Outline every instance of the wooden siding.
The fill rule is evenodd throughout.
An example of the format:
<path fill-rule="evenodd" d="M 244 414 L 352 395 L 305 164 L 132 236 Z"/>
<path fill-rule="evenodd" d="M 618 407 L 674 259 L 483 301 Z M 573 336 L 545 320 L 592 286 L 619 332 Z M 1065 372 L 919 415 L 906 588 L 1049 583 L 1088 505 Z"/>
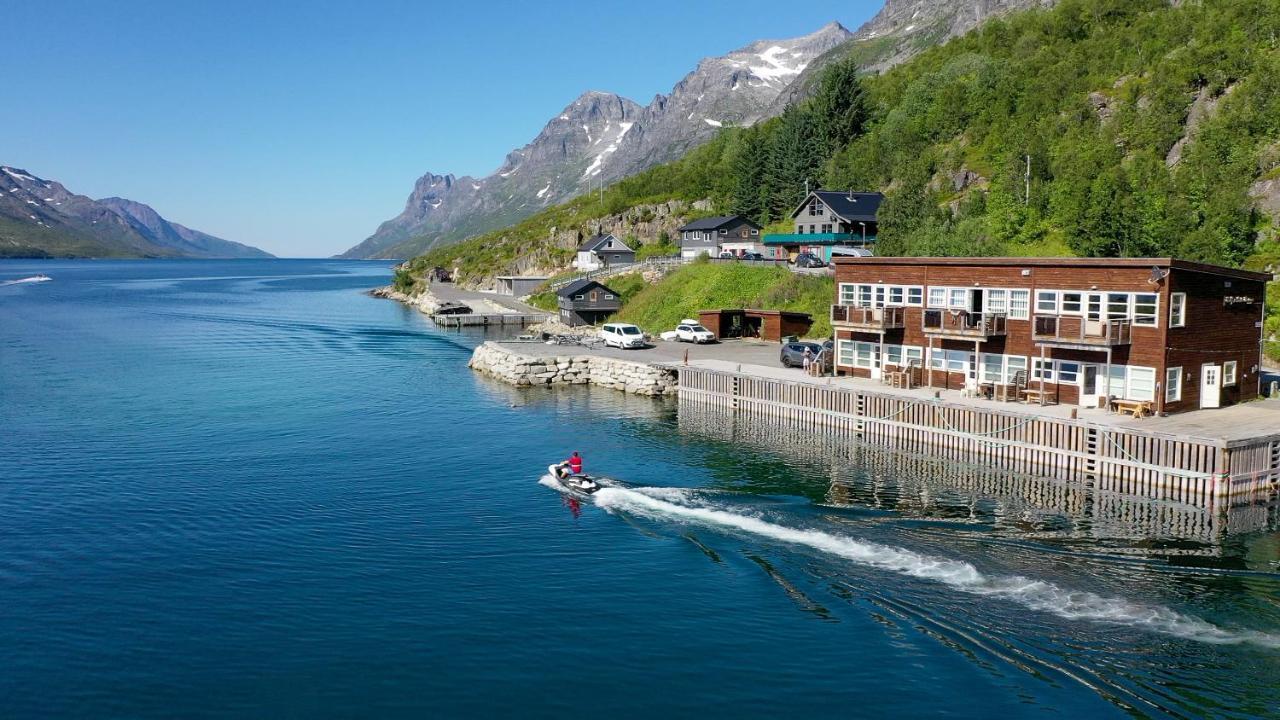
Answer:
<path fill-rule="evenodd" d="M 1273 491 L 1280 479 L 1280 436 L 1232 442 L 1159 433 L 1045 416 L 957 405 L 892 394 L 759 377 L 686 366 L 670 366 L 679 373 L 679 400 L 765 418 L 792 421 L 811 431 L 830 432 L 847 439 L 912 452 L 924 452 L 946 459 L 1029 474 L 1045 474 L 1065 480 L 1088 480 L 1101 489 L 1197 504 L 1210 503 L 1214 498 Z"/>
<path fill-rule="evenodd" d="M 1261 305 L 1225 307 L 1224 294 L 1261 298 L 1264 286 L 1260 280 L 1241 278 L 1236 271 L 1224 271 L 1224 275 L 1172 265 L 1166 278 L 1158 283 L 1150 283 L 1151 267 L 1128 261 L 1109 267 L 1092 262 L 1065 259 L 1056 264 L 1042 257 L 1021 266 L 1016 260 L 1002 259 L 988 263 L 978 260 L 968 264 L 956 259 L 936 263 L 922 260 L 876 258 L 873 262 L 847 261 L 835 265 L 836 296 L 833 301 L 838 304 L 841 283 L 924 286 L 926 306 L 929 287 L 1028 289 L 1030 293 L 1030 319 L 1006 321 L 1007 334 L 981 343 L 979 352 L 1029 357 L 1029 367 L 1042 355 L 1042 346 L 1032 335 L 1037 290 L 1069 290 L 1085 292 L 1155 293 L 1159 296 L 1156 326 L 1133 325 L 1130 344 L 1112 347 L 1111 364 L 1154 368 L 1156 385 L 1155 406 L 1167 413 L 1199 408 L 1200 365 L 1236 360 L 1239 368 L 1236 386 L 1223 389 L 1222 405 L 1257 397 L 1261 330 L 1254 324 L 1260 320 Z M 904 328 L 885 332 L 884 344 L 929 347 L 931 338 L 922 331 L 923 307 L 908 307 Z M 1105 365 L 1106 348 L 1088 349 L 1043 346 L 1045 358 Z M 1164 383 L 1168 367 L 1183 367 L 1182 401 L 1164 405 Z M 1187 293 L 1186 328 L 1168 328 L 1171 292 Z M 879 334 L 838 329 L 837 338 L 879 343 Z M 935 339 L 933 347 L 974 351 L 974 342 Z M 1078 402 L 1078 386 L 1064 385 L 1057 387 L 1060 403 Z"/>

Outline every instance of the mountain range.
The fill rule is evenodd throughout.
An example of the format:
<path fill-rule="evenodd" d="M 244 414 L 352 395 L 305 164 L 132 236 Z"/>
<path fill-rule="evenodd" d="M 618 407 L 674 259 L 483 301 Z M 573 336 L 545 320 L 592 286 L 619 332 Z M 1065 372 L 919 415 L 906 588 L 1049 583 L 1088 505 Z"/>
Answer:
<path fill-rule="evenodd" d="M 512 224 L 543 209 L 680 156 L 714 136 L 725 125 L 747 126 L 776 115 L 789 103 L 807 96 L 822 68 L 839 59 L 853 56 L 866 71 L 880 71 L 903 61 L 926 48 L 964 33 L 996 14 L 1052 4 L 1053 0 L 887 0 L 880 13 L 853 33 L 834 21 L 811 34 L 786 40 L 760 40 L 723 56 L 704 59 L 666 95 L 658 95 L 646 107 L 614 93 L 587 91 L 552 118 L 530 144 L 509 153 L 499 170 L 484 178 L 428 173 L 417 180 L 401 214 L 381 224 L 369 238 L 339 256 L 347 258 L 402 258 Z"/>
<path fill-rule="evenodd" d="M 71 192 L 59 182 L 43 179 L 17 167 L 0 166 L 0 257 L 164 257 L 233 258 L 272 257 L 269 253 L 253 247 L 212 236 L 165 219 L 149 206 L 135 201 L 114 197 L 97 200 Z"/>

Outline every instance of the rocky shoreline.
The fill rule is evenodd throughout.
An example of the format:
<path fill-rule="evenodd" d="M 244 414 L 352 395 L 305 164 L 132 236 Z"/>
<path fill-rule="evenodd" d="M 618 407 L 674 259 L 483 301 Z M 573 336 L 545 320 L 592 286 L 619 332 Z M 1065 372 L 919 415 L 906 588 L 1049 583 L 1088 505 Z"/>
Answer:
<path fill-rule="evenodd" d="M 570 385 L 593 385 L 645 396 L 658 396 L 675 395 L 677 391 L 676 373 L 668 369 L 648 364 L 594 355 L 579 355 L 537 356 L 520 354 L 491 342 L 487 342 L 476 348 L 468 364 L 475 371 L 518 387 Z"/>

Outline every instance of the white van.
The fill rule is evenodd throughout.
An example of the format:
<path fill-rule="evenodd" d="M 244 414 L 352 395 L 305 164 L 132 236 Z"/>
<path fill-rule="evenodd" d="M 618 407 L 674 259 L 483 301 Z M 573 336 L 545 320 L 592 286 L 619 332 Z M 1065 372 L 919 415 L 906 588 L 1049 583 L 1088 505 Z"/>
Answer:
<path fill-rule="evenodd" d="M 605 345 L 624 349 L 645 347 L 646 342 L 645 337 L 640 328 L 633 324 L 619 323 L 603 324 L 599 335 Z"/>

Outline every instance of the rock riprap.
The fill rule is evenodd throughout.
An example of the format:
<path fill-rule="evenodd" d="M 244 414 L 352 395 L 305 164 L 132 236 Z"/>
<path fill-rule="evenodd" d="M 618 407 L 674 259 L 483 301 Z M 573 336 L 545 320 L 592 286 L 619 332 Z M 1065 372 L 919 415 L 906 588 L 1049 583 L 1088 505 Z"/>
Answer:
<path fill-rule="evenodd" d="M 519 387 L 567 385 L 594 385 L 646 396 L 674 395 L 676 391 L 676 374 L 671 370 L 644 363 L 593 355 L 575 355 L 539 356 L 522 354 L 492 342 L 486 342 L 474 351 L 468 366 L 480 373 Z"/>

